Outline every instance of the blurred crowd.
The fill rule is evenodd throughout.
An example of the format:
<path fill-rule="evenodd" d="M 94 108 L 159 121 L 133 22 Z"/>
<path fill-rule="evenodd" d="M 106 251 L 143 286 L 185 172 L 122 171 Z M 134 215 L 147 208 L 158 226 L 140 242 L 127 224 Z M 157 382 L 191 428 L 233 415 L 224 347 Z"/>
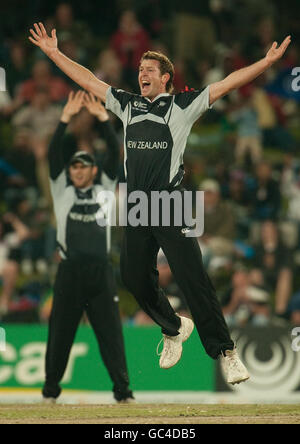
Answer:
<path fill-rule="evenodd" d="M 205 264 L 218 292 L 229 326 L 264 325 L 271 323 L 300 325 L 300 160 L 298 156 L 300 95 L 292 86 L 292 68 L 299 66 L 300 19 L 292 12 L 298 8 L 295 0 L 288 3 L 252 0 L 205 0 L 201 1 L 117 0 L 106 2 L 87 1 L 57 2 L 28 1 L 26 11 L 21 10 L 15 0 L 3 7 L 0 20 L 0 64 L 6 71 L 6 91 L 0 92 L 0 321 L 5 322 L 47 322 L 50 313 L 53 278 L 58 262 L 55 239 L 55 224 L 48 181 L 47 149 L 58 122 L 69 92 L 78 88 L 28 41 L 29 29 L 35 21 L 43 21 L 48 31 L 56 27 L 60 49 L 65 55 L 87 67 L 100 79 L 116 87 L 138 93 L 137 74 L 141 54 L 150 49 L 162 51 L 170 57 L 176 67 L 175 89 L 178 93 L 187 86 L 199 89 L 263 57 L 274 41 L 281 42 L 286 35 L 292 35 L 292 43 L 283 59 L 252 83 L 218 101 L 193 128 L 186 154 L 185 188 L 194 191 L 205 191 L 205 233 L 199 240 Z M 84 108 L 69 125 L 69 132 L 76 140 L 79 149 L 100 152 L 106 149 L 104 142 L 94 128 L 95 120 Z M 119 285 L 120 305 L 124 322 L 144 325 L 152 322 L 140 311 L 119 280 L 118 267 L 122 230 L 113 229 L 112 257 Z M 183 314 L 187 310 L 183 295 L 174 280 L 165 256 L 160 252 L 158 262 L 161 286 L 178 312 Z M 111 117 L 122 144 L 122 129 L 120 121 Z M 120 182 L 124 181 L 122 162 L 120 158 Z"/>

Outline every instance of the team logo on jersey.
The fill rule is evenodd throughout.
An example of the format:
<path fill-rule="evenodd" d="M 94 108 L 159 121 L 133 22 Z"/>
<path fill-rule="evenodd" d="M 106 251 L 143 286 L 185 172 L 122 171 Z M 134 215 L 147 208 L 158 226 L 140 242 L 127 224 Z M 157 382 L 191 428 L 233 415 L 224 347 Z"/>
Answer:
<path fill-rule="evenodd" d="M 133 102 L 133 109 L 140 111 L 146 112 L 148 111 L 148 107 L 147 104 L 144 103 L 140 101 L 137 100 Z"/>
<path fill-rule="evenodd" d="M 163 150 L 167 149 L 169 145 L 168 142 L 162 141 L 153 141 L 155 142 L 147 141 L 128 141 L 127 143 L 127 147 L 130 149 L 163 149 Z"/>

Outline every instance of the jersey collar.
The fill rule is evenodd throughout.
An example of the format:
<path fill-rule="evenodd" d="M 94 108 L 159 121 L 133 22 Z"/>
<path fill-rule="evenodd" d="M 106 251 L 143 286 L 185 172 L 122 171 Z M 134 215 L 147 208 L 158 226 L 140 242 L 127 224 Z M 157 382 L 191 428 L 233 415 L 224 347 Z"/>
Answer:
<path fill-rule="evenodd" d="M 168 93 L 162 93 L 157 96 L 151 101 L 148 97 L 144 97 L 148 102 L 152 103 L 156 101 L 158 99 L 162 97 L 168 97 L 171 95 Z"/>

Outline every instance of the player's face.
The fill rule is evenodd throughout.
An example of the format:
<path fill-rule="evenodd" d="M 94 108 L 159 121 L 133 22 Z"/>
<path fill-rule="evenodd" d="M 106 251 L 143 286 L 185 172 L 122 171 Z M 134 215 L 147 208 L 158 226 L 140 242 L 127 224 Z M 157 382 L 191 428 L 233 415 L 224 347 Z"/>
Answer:
<path fill-rule="evenodd" d="M 143 60 L 140 65 L 139 72 L 139 77 L 138 77 L 141 94 L 144 97 L 146 97 L 152 100 L 158 95 L 166 92 L 166 84 L 169 78 L 169 74 L 161 74 L 159 61 L 155 60 Z"/>
<path fill-rule="evenodd" d="M 70 178 L 72 182 L 75 187 L 80 189 L 85 188 L 86 188 L 93 185 L 94 180 L 97 173 L 97 167 L 87 166 L 83 165 L 83 164 L 78 162 L 77 164 L 71 165 L 69 170 Z"/>

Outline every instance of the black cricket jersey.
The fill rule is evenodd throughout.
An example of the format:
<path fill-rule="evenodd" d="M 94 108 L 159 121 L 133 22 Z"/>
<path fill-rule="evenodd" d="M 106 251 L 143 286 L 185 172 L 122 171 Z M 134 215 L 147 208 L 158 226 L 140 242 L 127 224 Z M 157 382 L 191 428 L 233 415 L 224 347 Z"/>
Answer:
<path fill-rule="evenodd" d="M 161 94 L 152 101 L 139 95 L 128 93 L 122 90 L 109 87 L 106 96 L 106 108 L 114 113 L 122 120 L 124 129 L 124 145 L 125 149 L 124 162 L 125 175 L 127 180 L 128 192 L 138 190 L 146 192 L 152 191 L 169 190 L 180 184 L 184 175 L 183 157 L 188 137 L 191 129 L 196 120 L 209 108 L 209 86 L 201 91 L 186 91 L 175 95 Z"/>
<path fill-rule="evenodd" d="M 57 238 L 60 254 L 63 259 L 105 261 L 110 250 L 110 226 L 100 226 L 97 221 L 108 216 L 107 209 L 102 208 L 99 198 L 99 193 L 103 191 L 115 192 L 119 162 L 119 143 L 111 123 L 107 121 L 98 125 L 107 145 L 107 152 L 101 163 L 101 175 L 90 189 L 76 189 L 68 178 L 67 168 L 70 160 L 76 149 L 74 145 L 70 148 L 66 142 L 65 132 L 67 125 L 60 122 L 52 139 L 49 148 L 50 185 L 57 225 Z"/>

